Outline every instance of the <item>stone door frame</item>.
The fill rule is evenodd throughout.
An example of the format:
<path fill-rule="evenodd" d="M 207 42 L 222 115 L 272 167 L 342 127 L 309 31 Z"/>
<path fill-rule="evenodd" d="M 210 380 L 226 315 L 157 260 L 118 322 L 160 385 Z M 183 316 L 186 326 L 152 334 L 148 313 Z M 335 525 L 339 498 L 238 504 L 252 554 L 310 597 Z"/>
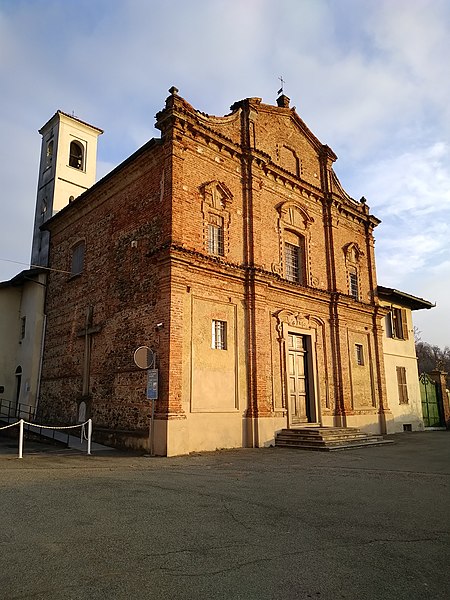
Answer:
<path fill-rule="evenodd" d="M 283 404 L 287 411 L 287 424 L 288 428 L 293 428 L 303 426 L 297 422 L 293 418 L 289 392 L 289 358 L 288 337 L 289 333 L 303 336 L 306 341 L 307 361 L 308 399 L 311 410 L 311 416 L 309 422 L 302 424 L 307 426 L 310 422 L 319 424 L 321 421 L 320 409 L 318 399 L 317 365 L 316 354 L 316 330 L 310 326 L 308 318 L 296 313 L 290 311 L 282 310 L 276 314 L 278 322 L 277 327 L 281 353 L 284 359 L 281 368 L 282 388 L 284 399 Z"/>

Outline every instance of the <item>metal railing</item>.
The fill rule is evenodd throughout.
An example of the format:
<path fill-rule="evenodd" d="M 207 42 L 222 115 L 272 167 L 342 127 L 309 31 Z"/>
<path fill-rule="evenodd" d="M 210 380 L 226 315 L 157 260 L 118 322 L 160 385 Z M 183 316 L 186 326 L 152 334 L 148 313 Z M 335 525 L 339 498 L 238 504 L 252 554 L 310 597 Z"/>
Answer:
<path fill-rule="evenodd" d="M 37 441 L 42 442 L 51 440 L 53 442 L 68 447 L 69 445 L 69 434 L 63 426 L 59 429 L 53 428 L 51 429 L 45 426 L 31 423 L 36 417 L 36 411 L 34 406 L 21 403 L 16 404 L 9 400 L 4 399 L 0 399 L 0 420 L 9 424 L 20 421 L 24 421 L 23 428 L 26 432 L 33 435 L 34 439 L 38 438 Z"/>
<path fill-rule="evenodd" d="M 34 406 L 29 405 L 22 403 L 16 404 L 9 400 L 4 399 L 0 399 L 0 417 L 13 418 L 19 419 L 22 418 L 30 420 L 34 418 L 36 410 Z"/>

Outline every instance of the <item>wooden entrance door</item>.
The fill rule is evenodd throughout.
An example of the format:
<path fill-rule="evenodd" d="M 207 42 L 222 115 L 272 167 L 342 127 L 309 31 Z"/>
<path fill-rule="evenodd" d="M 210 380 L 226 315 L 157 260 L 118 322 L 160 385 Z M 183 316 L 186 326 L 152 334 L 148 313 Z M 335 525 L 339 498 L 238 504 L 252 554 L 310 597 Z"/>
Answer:
<path fill-rule="evenodd" d="M 290 407 L 290 417 L 291 423 L 306 423 L 310 421 L 310 412 L 308 390 L 308 381 L 306 337 L 298 334 L 288 333 L 288 388 Z"/>

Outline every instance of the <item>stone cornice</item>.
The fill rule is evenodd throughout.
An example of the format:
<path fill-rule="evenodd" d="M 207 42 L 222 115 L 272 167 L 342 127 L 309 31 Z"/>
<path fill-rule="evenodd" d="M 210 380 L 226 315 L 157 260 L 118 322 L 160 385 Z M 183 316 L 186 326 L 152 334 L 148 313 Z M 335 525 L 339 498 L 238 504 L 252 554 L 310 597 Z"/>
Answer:
<path fill-rule="evenodd" d="M 302 285 L 298 283 L 288 281 L 280 275 L 261 266 L 232 262 L 220 257 L 212 256 L 196 250 L 190 249 L 175 243 L 166 243 L 145 254 L 149 258 L 174 259 L 191 266 L 221 272 L 225 275 L 236 277 L 244 281 L 250 277 L 255 280 L 281 292 L 297 294 L 326 302 L 334 302 L 339 306 L 364 312 L 373 311 L 373 304 L 355 301 L 350 295 L 339 293 L 333 293 L 324 289 Z"/>

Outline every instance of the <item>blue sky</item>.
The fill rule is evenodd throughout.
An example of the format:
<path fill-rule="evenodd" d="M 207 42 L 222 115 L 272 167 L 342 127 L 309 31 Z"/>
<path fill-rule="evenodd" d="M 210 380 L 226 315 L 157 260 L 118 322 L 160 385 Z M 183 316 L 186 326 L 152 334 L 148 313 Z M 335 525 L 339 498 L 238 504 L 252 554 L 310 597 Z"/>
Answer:
<path fill-rule="evenodd" d="M 158 132 L 153 127 L 155 113 L 162 108 L 169 87 L 176 84 L 182 96 L 198 109 L 214 115 L 225 115 L 234 101 L 249 96 L 261 96 L 264 102 L 275 103 L 281 73 L 285 81 L 285 91 L 310 129 L 340 157 L 334 167 L 346 191 L 357 200 L 364 194 L 372 211 L 383 223 L 375 230 L 378 282 L 438 303 L 435 309 L 413 313 L 425 341 L 442 346 L 450 345 L 450 153 L 450 2 L 444 0 L 133 0 L 0 0 L 0 128 L 3 140 L 0 167 L 3 211 L 0 226 L 0 280 L 7 280 L 23 268 L 4 259 L 29 263 L 40 145 L 38 130 L 58 108 L 106 130 L 99 142 L 98 178 L 105 174 Z"/>

